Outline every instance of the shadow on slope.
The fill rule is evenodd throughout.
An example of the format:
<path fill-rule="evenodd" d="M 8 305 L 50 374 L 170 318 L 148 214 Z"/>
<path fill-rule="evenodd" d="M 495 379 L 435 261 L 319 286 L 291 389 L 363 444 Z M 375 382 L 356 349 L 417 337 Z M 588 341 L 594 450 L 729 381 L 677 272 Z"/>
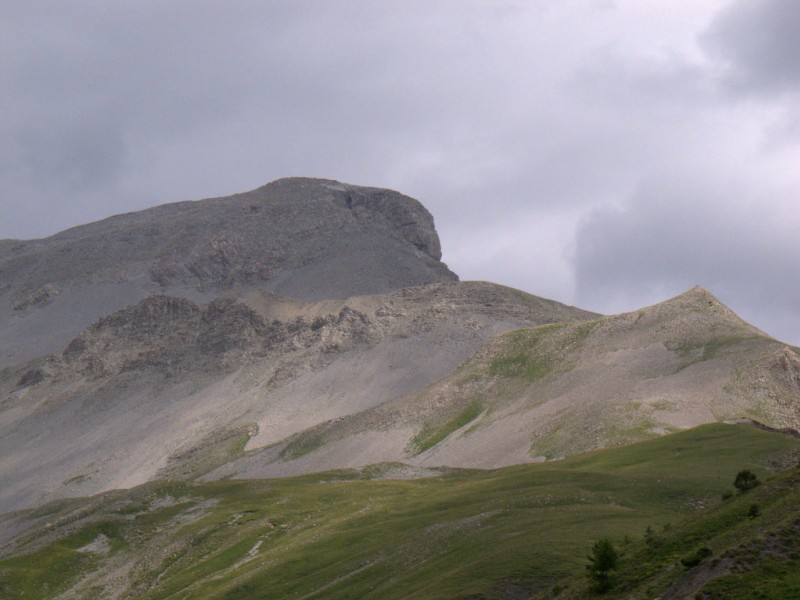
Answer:
<path fill-rule="evenodd" d="M 361 472 L 342 471 L 271 481 L 220 481 L 203 484 L 154 482 L 129 491 L 109 493 L 90 499 L 66 501 L 4 517 L 6 528 L 29 526 L 27 531 L 6 542 L 0 568 L 0 589 L 6 598 L 79 598 L 114 595 L 142 598 L 240 598 L 263 597 L 333 598 L 517 598 L 548 589 L 563 577 L 583 577 L 585 554 L 592 541 L 602 536 L 640 538 L 648 525 L 662 526 L 717 503 L 739 469 L 748 467 L 769 480 L 765 465 L 784 461 L 800 448 L 798 440 L 746 426 L 714 424 L 622 448 L 595 452 L 556 463 L 525 465 L 490 471 L 455 471 L 439 477 L 409 481 L 363 481 Z"/>

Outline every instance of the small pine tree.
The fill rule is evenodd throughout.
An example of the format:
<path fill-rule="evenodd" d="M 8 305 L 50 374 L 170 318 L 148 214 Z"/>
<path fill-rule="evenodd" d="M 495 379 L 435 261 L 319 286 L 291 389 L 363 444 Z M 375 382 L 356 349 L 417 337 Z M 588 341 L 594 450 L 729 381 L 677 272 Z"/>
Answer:
<path fill-rule="evenodd" d="M 647 545 L 651 547 L 656 547 L 661 543 L 661 539 L 656 533 L 654 528 L 650 525 L 648 525 L 645 531 L 644 538 Z"/>
<path fill-rule="evenodd" d="M 734 481 L 734 486 L 741 494 L 760 485 L 757 477 L 753 472 L 747 469 L 738 472 Z"/>
<path fill-rule="evenodd" d="M 590 562 L 586 567 L 588 571 L 588 576 L 591 581 L 592 588 L 599 593 L 604 593 L 612 587 L 612 572 L 616 569 L 619 557 L 618 553 L 613 543 L 608 537 L 604 537 L 595 543 L 592 548 L 592 554 L 587 557 Z"/>

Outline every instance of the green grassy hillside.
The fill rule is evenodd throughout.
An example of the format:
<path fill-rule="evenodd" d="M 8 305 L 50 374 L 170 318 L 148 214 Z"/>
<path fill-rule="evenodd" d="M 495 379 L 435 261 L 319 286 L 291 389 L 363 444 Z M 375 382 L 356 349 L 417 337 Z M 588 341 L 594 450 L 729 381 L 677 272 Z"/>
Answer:
<path fill-rule="evenodd" d="M 583 581 L 587 552 L 596 538 L 631 539 L 625 561 L 635 560 L 637 543 L 649 525 L 659 530 L 707 507 L 738 513 L 751 499 L 719 500 L 741 468 L 753 469 L 762 480 L 784 481 L 786 475 L 772 475 L 768 469 L 795 459 L 800 441 L 747 426 L 714 424 L 625 447 L 581 455 L 564 461 L 486 471 L 454 471 L 437 478 L 406 481 L 363 479 L 379 475 L 380 468 L 367 472 L 343 471 L 270 481 L 221 481 L 199 484 L 161 482 L 91 498 L 62 501 L 4 521 L 10 527 L 25 522 L 32 524 L 0 562 L 0 598 L 106 598 L 192 599 L 213 598 L 524 598 L 535 593 L 551 596 L 564 579 Z M 684 545 L 671 543 L 667 535 L 652 563 L 654 574 L 702 541 L 702 535 Z M 747 494 L 763 507 L 764 519 L 773 511 L 767 484 Z M 759 519 L 748 519 L 743 526 L 755 527 Z M 625 575 L 626 585 L 636 585 L 632 575 Z M 580 585 L 563 593 L 580 594 Z"/>
<path fill-rule="evenodd" d="M 652 529 L 644 538 L 626 544 L 624 539 L 617 541 L 621 555 L 618 567 L 612 577 L 614 584 L 605 596 L 612 598 L 659 598 L 663 600 L 680 598 L 745 600 L 758 599 L 800 599 L 800 464 L 773 475 L 756 488 L 742 492 L 734 492 L 733 488 L 709 508 L 690 515 L 667 528 Z M 564 581 L 559 598 L 591 598 L 597 596 L 584 581 Z M 548 598 L 552 594 L 539 594 L 538 598 Z"/>

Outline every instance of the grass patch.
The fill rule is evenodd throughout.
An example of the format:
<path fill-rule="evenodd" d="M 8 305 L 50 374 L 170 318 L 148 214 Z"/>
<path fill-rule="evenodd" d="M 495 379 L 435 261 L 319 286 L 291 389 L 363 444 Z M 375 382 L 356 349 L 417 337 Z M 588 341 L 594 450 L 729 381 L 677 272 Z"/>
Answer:
<path fill-rule="evenodd" d="M 629 536 L 622 560 L 622 583 L 633 586 L 640 541 L 648 525 L 654 525 L 662 542 L 641 560 L 648 574 L 661 573 L 672 563 L 681 574 L 689 572 L 678 562 L 706 545 L 714 551 L 698 568 L 718 558 L 726 547 L 714 539 L 708 541 L 705 532 L 732 522 L 754 529 L 772 524 L 777 504 L 761 494 L 772 486 L 761 464 L 800 445 L 795 439 L 745 426 L 716 424 L 625 447 L 594 452 L 551 463 L 517 466 L 488 471 L 459 470 L 440 477 L 408 481 L 339 481 L 325 473 L 268 481 L 225 480 L 206 483 L 160 483 L 85 501 L 83 515 L 49 534 L 58 537 L 37 550 L 0 561 L 0 596 L 4 598 L 53 598 L 73 584 L 78 576 L 104 572 L 112 558 L 131 564 L 134 583 L 121 594 L 146 600 L 243 598 L 264 597 L 356 598 L 389 600 L 405 598 L 507 597 L 511 585 L 520 597 L 551 591 L 556 584 L 585 580 L 585 558 L 594 541 L 608 535 L 617 543 Z M 96 538 L 99 529 L 91 520 L 108 522 L 113 517 L 114 528 L 106 531 L 120 542 L 112 557 L 83 555 L 74 550 Z M 192 499 L 128 519 L 116 512 L 124 501 L 135 504 L 164 495 Z M 719 498 L 742 467 L 755 470 L 764 485 L 720 504 Z M 696 522 L 699 529 L 684 529 L 680 519 L 698 512 L 697 505 L 714 502 L 731 508 Z M 759 518 L 747 518 L 746 508 L 755 501 L 762 508 Z M 49 521 L 75 513 L 75 505 L 63 506 Z M 568 583 L 559 597 L 569 597 L 575 586 Z"/>
<path fill-rule="evenodd" d="M 764 486 L 714 504 L 641 541 L 637 541 L 627 549 L 620 565 L 614 597 L 659 597 L 671 589 L 681 589 L 679 597 L 748 599 L 753 598 L 794 598 L 800 588 L 800 468 L 795 467 L 771 477 Z M 569 598 L 583 598 L 591 595 L 579 584 L 563 597 Z M 755 518 L 750 512 L 755 500 L 760 508 Z M 696 577 L 699 571 L 707 573 L 705 577 Z"/>
<path fill-rule="evenodd" d="M 505 338 L 506 346 L 499 356 L 490 363 L 488 369 L 490 375 L 511 378 L 521 378 L 531 381 L 536 380 L 548 374 L 553 369 L 553 361 L 546 351 L 542 351 L 539 347 L 544 339 L 553 333 L 563 329 L 567 324 L 559 323 L 528 329 L 518 330 L 508 333 Z"/>
<path fill-rule="evenodd" d="M 427 426 L 423 428 L 421 432 L 414 437 L 411 443 L 412 454 L 419 454 L 433 447 L 438 444 L 451 434 L 478 418 L 483 411 L 482 405 L 478 401 L 473 401 L 455 417 L 440 427 Z"/>
<path fill-rule="evenodd" d="M 704 343 L 687 343 L 668 348 L 673 351 L 680 357 L 687 360 L 676 371 L 682 370 L 696 363 L 714 359 L 718 357 L 723 350 L 748 340 L 754 339 L 758 339 L 757 336 L 728 336 L 709 341 Z"/>
<path fill-rule="evenodd" d="M 62 485 L 66 485 L 79 484 L 87 480 L 88 476 L 84 474 L 80 474 L 70 478 L 63 481 Z"/>
<path fill-rule="evenodd" d="M 98 568 L 102 563 L 101 557 L 88 552 L 82 552 L 78 549 L 94 541 L 101 533 L 109 539 L 111 553 L 127 546 L 121 536 L 120 527 L 115 522 L 102 522 L 90 525 L 38 551 L 0 561 L 0 597 L 9 600 L 33 598 L 52 598 L 66 590 L 84 573 Z"/>
<path fill-rule="evenodd" d="M 244 450 L 250 438 L 257 433 L 258 427 L 253 423 L 228 430 L 219 431 L 202 440 L 195 446 L 175 456 L 171 457 L 170 464 L 159 472 L 160 477 L 166 479 L 177 479 L 194 480 L 222 465 L 244 454 Z"/>
<path fill-rule="evenodd" d="M 514 378 L 519 377 L 527 379 L 532 381 L 543 377 L 549 373 L 552 369 L 552 363 L 545 359 L 536 359 L 527 354 L 515 354 L 517 355 L 506 356 L 495 359 L 490 365 L 489 370 L 491 375 Z"/>
<path fill-rule="evenodd" d="M 314 429 L 309 432 L 303 432 L 294 437 L 279 453 L 279 457 L 284 460 L 292 460 L 310 453 L 322 447 L 325 442 L 324 433 Z"/>
<path fill-rule="evenodd" d="M 661 399 L 654 402 L 650 403 L 650 407 L 655 410 L 664 411 L 672 411 L 677 407 L 677 403 L 674 401 Z"/>

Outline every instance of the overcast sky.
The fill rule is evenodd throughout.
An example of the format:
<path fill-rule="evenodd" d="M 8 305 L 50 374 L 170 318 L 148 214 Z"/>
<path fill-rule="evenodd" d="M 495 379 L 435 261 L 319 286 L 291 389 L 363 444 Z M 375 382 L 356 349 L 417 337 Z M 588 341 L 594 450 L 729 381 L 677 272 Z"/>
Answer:
<path fill-rule="evenodd" d="M 464 279 L 486 279 L 605 313 L 627 311 L 671 297 L 699 283 L 741 315 L 777 338 L 800 345 L 800 3 L 796 0 L 454 0 L 225 1 L 191 0 L 0 0 L 0 238 L 38 238 L 77 224 L 162 203 L 243 192 L 280 177 L 303 175 L 392 188 L 421 200 L 435 216 L 447 264 Z"/>

